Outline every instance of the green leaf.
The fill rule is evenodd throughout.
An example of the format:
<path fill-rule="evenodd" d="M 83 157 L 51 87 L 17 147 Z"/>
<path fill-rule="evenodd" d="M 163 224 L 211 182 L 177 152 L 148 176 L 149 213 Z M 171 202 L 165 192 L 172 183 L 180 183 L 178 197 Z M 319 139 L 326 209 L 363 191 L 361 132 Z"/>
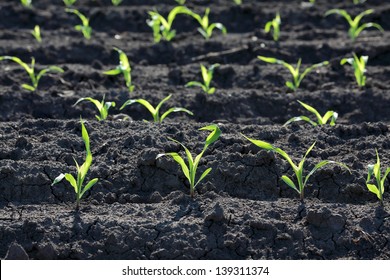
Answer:
<path fill-rule="evenodd" d="M 314 114 L 315 114 L 316 117 L 318 121 L 318 124 L 322 125 L 323 124 L 322 122 L 322 118 L 321 116 L 316 109 L 312 107 L 305 103 L 298 100 L 298 103 L 302 105 L 305 109 Z"/>
<path fill-rule="evenodd" d="M 294 183 L 288 176 L 284 175 L 281 178 L 287 185 L 299 193 L 301 192 L 299 191 Z"/>
<path fill-rule="evenodd" d="M 181 166 L 183 173 L 188 180 L 190 181 L 190 175 L 189 170 L 183 159 L 179 154 L 175 152 L 170 152 L 172 153 L 166 153 L 166 155 L 170 156 Z"/>
<path fill-rule="evenodd" d="M 298 117 L 294 117 L 288 120 L 283 126 L 285 126 L 293 122 L 302 121 L 308 122 L 309 123 L 314 126 L 317 126 L 317 123 L 313 121 L 309 118 L 305 116 L 300 116 Z"/>
<path fill-rule="evenodd" d="M 120 110 L 121 110 L 125 107 L 131 105 L 135 103 L 138 103 L 142 105 L 152 114 L 153 118 L 154 118 L 156 114 L 156 110 L 147 100 L 141 99 L 130 99 L 132 100 L 128 100 L 121 106 Z"/>
<path fill-rule="evenodd" d="M 381 199 L 380 193 L 378 189 L 375 185 L 371 184 L 366 184 L 369 191 L 377 195 L 378 199 Z"/>
<path fill-rule="evenodd" d="M 292 82 L 288 81 L 286 81 L 286 86 L 291 89 L 295 91 L 297 88 Z"/>
<path fill-rule="evenodd" d="M 184 108 L 176 107 L 174 107 L 169 109 L 163 114 L 162 115 L 160 119 L 160 123 L 161 122 L 170 114 L 176 112 L 184 112 L 190 115 L 192 115 L 194 114 L 190 111 Z"/>
<path fill-rule="evenodd" d="M 23 88 L 30 91 L 34 91 L 37 89 L 32 86 L 27 84 L 23 84 L 21 85 L 22 87 Z"/>
<path fill-rule="evenodd" d="M 200 177 L 195 185 L 195 187 L 209 174 L 212 170 L 212 168 L 209 168 L 205 170 Z"/>
<path fill-rule="evenodd" d="M 267 142 L 259 140 L 252 139 L 248 137 L 241 133 L 241 135 L 251 142 L 255 145 L 261 148 L 269 151 L 273 151 L 275 148 L 274 146 Z"/>
<path fill-rule="evenodd" d="M 206 146 L 208 146 L 215 142 L 220 137 L 221 133 L 221 131 L 217 125 L 213 124 L 212 125 L 206 126 L 199 129 L 200 130 L 206 130 L 211 131 L 211 132 L 206 139 L 205 147 Z"/>
<path fill-rule="evenodd" d="M 84 188 L 80 194 L 80 197 L 78 198 L 82 198 L 82 197 L 86 191 L 87 191 L 91 188 L 98 182 L 98 178 L 95 178 L 90 181 L 89 182 Z"/>
<path fill-rule="evenodd" d="M 186 87 L 192 87 L 194 86 L 201 87 L 202 89 L 203 85 L 203 84 L 199 82 L 195 81 L 190 81 L 192 82 L 188 82 L 185 86 Z"/>
<path fill-rule="evenodd" d="M 110 70 L 103 72 L 103 73 L 107 75 L 117 75 L 122 73 L 123 72 L 119 69 L 117 68 L 115 69 Z"/>
<path fill-rule="evenodd" d="M 76 194 L 77 192 L 78 194 L 78 186 L 74 177 L 72 177 L 74 176 L 68 173 L 67 172 L 64 176 L 65 178 L 71 185 L 74 189 Z"/>

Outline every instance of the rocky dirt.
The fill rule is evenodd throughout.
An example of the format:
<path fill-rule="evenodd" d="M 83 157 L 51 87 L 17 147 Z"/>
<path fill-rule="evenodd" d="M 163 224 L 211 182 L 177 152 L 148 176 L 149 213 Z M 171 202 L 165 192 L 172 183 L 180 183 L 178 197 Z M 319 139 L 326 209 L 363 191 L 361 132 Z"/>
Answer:
<path fill-rule="evenodd" d="M 126 0 L 118 7 L 111 6 L 109 1 L 78 0 L 76 7 L 90 18 L 93 34 L 89 41 L 72 28 L 79 22 L 76 16 L 65 13 L 62 1 L 35 0 L 33 9 L 23 8 L 18 2 L 7 0 L 0 3 L 0 55 L 17 56 L 28 63 L 35 56 L 37 69 L 56 64 L 66 71 L 62 74 L 51 74 L 42 78 L 38 92 L 31 93 L 21 88 L 20 84 L 30 82 L 28 77 L 18 64 L 0 60 L 0 258 L 17 259 L 388 259 L 390 255 L 390 216 L 388 179 L 385 184 L 384 207 L 366 187 L 367 165 L 375 162 L 375 148 L 379 152 L 383 168 L 390 166 L 390 113 L 388 109 L 390 88 L 390 4 L 374 0 L 354 6 L 352 1 L 320 1 L 312 6 L 296 1 L 246 1 L 239 7 L 229 0 L 187 0 L 188 7 L 202 14 L 207 6 L 211 8 L 210 21 L 223 23 L 229 31 L 224 37 L 218 30 L 208 42 L 196 31 L 196 22 L 182 14 L 174 24 L 177 34 L 173 41 L 154 44 L 151 30 L 146 23 L 148 11 L 155 8 L 165 16 L 175 5 L 175 0 Z M 279 178 L 284 174 L 294 175 L 292 169 L 279 155 L 261 150 L 242 137 L 240 133 L 269 142 L 285 150 L 297 162 L 315 140 L 317 144 L 307 158 L 307 171 L 321 160 L 336 160 L 346 164 L 352 173 L 333 165 L 328 165 L 310 177 L 303 204 L 298 195 Z M 200 163 L 200 172 L 211 166 L 212 171 L 198 187 L 194 198 L 189 196 L 189 186 L 179 166 L 170 157 L 155 158 L 161 152 L 184 151 L 168 137 L 182 141 L 194 154 L 200 152 L 207 134 L 197 129 L 211 123 L 217 124 L 222 132 L 220 139 L 209 147 Z M 81 164 L 86 156 L 81 136 L 80 115 L 85 119 L 90 138 L 93 162 L 88 178 L 99 177 L 99 182 L 84 196 L 79 210 L 75 211 L 75 193 L 66 181 L 51 187 L 52 180 L 62 172 L 75 173 L 73 157 Z M 267 64 L 257 59 L 258 55 L 275 57 L 294 63 L 302 57 L 303 67 L 329 59 L 330 65 L 309 73 L 295 93 L 283 85 L 291 76 L 282 66 Z M 385 32 L 367 28 L 354 43 L 348 38 L 346 22 L 339 16 L 322 16 L 330 8 L 344 8 L 354 15 L 369 8 L 375 9 L 375 13 L 363 19 L 381 24 Z M 144 107 L 136 104 L 119 111 L 120 106 L 129 98 L 145 98 L 155 105 L 169 94 L 173 96 L 162 109 L 177 105 L 191 110 L 195 116 L 179 113 L 173 114 L 161 124 L 142 121 L 152 119 Z M 282 126 L 289 118 L 306 113 L 296 100 L 310 104 L 322 113 L 332 109 L 340 114 L 336 126 L 313 127 L 308 124 L 298 123 Z M 113 47 L 121 48 L 129 57 L 135 91 L 129 94 L 122 77 L 105 76 L 102 72 L 116 67 L 119 57 Z M 355 84 L 352 67 L 340 65 L 340 59 L 351 56 L 353 52 L 369 56 L 366 87 L 360 88 Z M 214 73 L 215 94 L 207 95 L 197 88 L 183 87 L 189 80 L 200 80 L 199 64 L 222 64 Z M 117 102 L 117 107 L 110 109 L 109 119 L 99 123 L 95 118 L 96 108 L 90 103 L 73 104 L 80 98 L 88 96 Z M 276 43 L 262 29 L 278 10 L 282 15 L 281 40 Z M 36 24 L 41 25 L 43 42 L 38 44 L 29 33 Z"/>

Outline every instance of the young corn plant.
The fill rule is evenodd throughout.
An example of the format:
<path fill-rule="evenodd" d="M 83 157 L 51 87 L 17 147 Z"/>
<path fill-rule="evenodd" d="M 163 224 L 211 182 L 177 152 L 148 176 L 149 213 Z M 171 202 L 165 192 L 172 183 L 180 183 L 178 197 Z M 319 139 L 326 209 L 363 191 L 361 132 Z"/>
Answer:
<path fill-rule="evenodd" d="M 20 86 L 25 89 L 31 91 L 36 91 L 38 87 L 38 84 L 40 80 L 43 76 L 49 72 L 55 72 L 62 73 L 65 71 L 61 68 L 56 66 L 51 66 L 40 71 L 39 71 L 37 75 L 35 75 L 35 60 L 33 57 L 31 62 L 31 66 L 30 66 L 17 57 L 9 56 L 0 56 L 0 61 L 5 60 L 10 60 L 18 64 L 25 69 L 25 70 L 28 74 L 31 80 L 31 85 L 27 84 L 23 84 Z"/>
<path fill-rule="evenodd" d="M 346 169 L 350 172 L 349 168 L 344 164 L 339 162 L 327 160 L 322 161 L 316 164 L 312 170 L 305 176 L 303 175 L 305 170 L 304 169 L 304 165 L 307 156 L 314 147 L 316 143 L 315 141 L 306 152 L 304 156 L 297 166 L 287 153 L 281 149 L 276 147 L 269 143 L 264 141 L 252 139 L 242 134 L 245 138 L 254 144 L 262 149 L 275 152 L 279 154 L 289 163 L 295 174 L 298 187 L 287 175 L 283 175 L 281 178 L 283 181 L 285 183 L 299 194 L 302 202 L 304 199 L 304 192 L 307 183 L 310 177 L 319 169 L 329 164 L 336 164 Z"/>
<path fill-rule="evenodd" d="M 318 121 L 314 121 L 309 118 L 309 117 L 302 115 L 303 116 L 294 117 L 287 121 L 284 125 L 285 126 L 293 122 L 302 121 L 308 122 L 309 123 L 314 126 L 320 125 L 325 125 L 329 121 L 330 126 L 334 126 L 338 117 L 338 113 L 337 113 L 333 111 L 327 111 L 324 116 L 321 116 L 318 111 L 314 108 L 305 103 L 298 100 L 299 104 L 300 104 L 307 110 L 315 115 Z"/>
<path fill-rule="evenodd" d="M 115 69 L 109 70 L 104 72 L 104 74 L 109 75 L 114 75 L 112 76 L 123 74 L 125 81 L 127 87 L 130 92 L 133 92 L 135 87 L 132 83 L 131 72 L 131 68 L 127 55 L 121 50 L 117 48 L 113 48 L 118 52 L 119 56 L 119 64 Z"/>
<path fill-rule="evenodd" d="M 74 158 L 76 166 L 77 173 L 76 178 L 70 173 L 63 173 L 54 179 L 52 186 L 60 182 L 65 178 L 70 184 L 73 187 L 76 194 L 76 210 L 79 210 L 80 200 L 84 194 L 98 182 L 98 178 L 91 179 L 85 186 L 84 183 L 85 179 L 88 172 L 92 163 L 92 154 L 90 150 L 90 142 L 88 133 L 86 129 L 82 120 L 81 119 L 82 133 L 82 138 L 85 144 L 86 154 L 85 162 L 80 166 Z"/>
<path fill-rule="evenodd" d="M 203 82 L 204 83 L 196 81 L 191 81 L 186 84 L 185 87 L 192 87 L 194 86 L 202 88 L 203 91 L 208 94 L 212 94 L 216 91 L 216 87 L 210 87 L 211 81 L 212 81 L 215 68 L 220 66 L 220 64 L 215 64 L 211 65 L 208 69 L 202 64 L 200 65 Z"/>
<path fill-rule="evenodd" d="M 115 102 L 105 102 L 105 97 L 104 95 L 102 101 L 99 101 L 90 97 L 82 98 L 78 99 L 76 103 L 72 106 L 75 106 L 81 102 L 86 101 L 93 103 L 95 105 L 99 112 L 99 115 L 95 115 L 98 121 L 102 121 L 107 119 L 109 109 L 111 108 L 109 107 L 115 107 Z"/>
<path fill-rule="evenodd" d="M 167 41 L 171 41 L 176 35 L 176 31 L 172 29 L 173 22 L 178 14 L 182 14 L 193 15 L 193 12 L 184 6 L 177 6 L 171 10 L 166 19 L 160 14 L 156 11 L 149 11 L 148 13 L 151 18 L 147 20 L 147 24 L 152 28 L 154 37 L 154 42 L 156 43 L 160 42 L 162 38 Z"/>
<path fill-rule="evenodd" d="M 341 60 L 340 64 L 343 65 L 347 63 L 353 66 L 354 70 L 354 73 L 358 86 L 362 87 L 365 86 L 366 82 L 366 74 L 365 76 L 366 69 L 366 65 L 368 60 L 368 56 L 362 56 L 359 58 L 354 52 L 352 58 L 345 58 Z"/>
<path fill-rule="evenodd" d="M 386 169 L 385 173 L 383 178 L 381 178 L 381 172 L 380 168 L 381 168 L 380 164 L 380 160 L 377 149 L 376 151 L 377 160 L 376 164 L 372 164 L 368 165 L 368 175 L 366 180 L 366 184 L 369 191 L 377 195 L 377 196 L 380 201 L 381 205 L 383 205 L 383 201 L 384 185 L 386 179 L 390 172 L 390 167 Z M 372 177 L 374 177 L 376 181 L 376 185 L 369 183 Z"/>
<path fill-rule="evenodd" d="M 151 114 L 155 123 L 162 123 L 165 118 L 172 113 L 177 112 L 182 112 L 186 113 L 190 115 L 194 114 L 190 111 L 184 108 L 178 107 L 174 107 L 170 108 L 164 113 L 160 116 L 160 109 L 163 104 L 173 96 L 169 95 L 160 102 L 157 106 L 158 107 L 153 107 L 147 100 L 141 99 L 132 99 L 125 102 L 120 109 L 121 110 L 125 108 L 127 106 L 131 105 L 135 103 L 138 103 L 144 106 Z"/>
<path fill-rule="evenodd" d="M 66 7 L 70 7 L 70 6 L 74 5 L 77 0 L 63 0 L 63 1 L 66 6 Z"/>
<path fill-rule="evenodd" d="M 279 60 L 275 58 L 260 56 L 258 56 L 259 59 L 267 63 L 276 64 L 280 64 L 282 65 L 289 70 L 293 78 L 293 81 L 288 81 L 286 82 L 286 86 L 294 91 L 296 91 L 299 87 L 304 77 L 315 68 L 318 68 L 329 64 L 329 62 L 327 61 L 321 62 L 308 67 L 301 73 L 300 74 L 301 59 L 299 59 L 295 68 L 290 64 L 282 60 Z"/>
<path fill-rule="evenodd" d="M 210 125 L 200 128 L 199 130 L 211 131 L 211 132 L 206 139 L 204 147 L 200 153 L 194 159 L 190 151 L 180 142 L 174 139 L 170 138 L 169 139 L 179 144 L 184 148 L 186 155 L 188 164 L 186 164 L 184 159 L 179 154 L 175 152 L 165 153 L 157 155 L 156 159 L 157 159 L 163 156 L 170 156 L 181 166 L 182 170 L 190 185 L 190 193 L 191 197 L 194 197 L 196 186 L 211 172 L 212 168 L 207 168 L 201 175 L 198 180 L 196 180 L 197 174 L 198 166 L 203 155 L 209 146 L 216 141 L 217 141 L 221 133 L 220 128 L 216 125 Z"/>
<path fill-rule="evenodd" d="M 274 19 L 266 23 L 264 30 L 267 33 L 272 32 L 273 39 L 274 41 L 278 41 L 280 36 L 280 30 L 281 20 L 280 15 L 281 14 L 277 13 Z"/>
<path fill-rule="evenodd" d="M 30 8 L 32 7 L 32 0 L 20 0 L 21 4 L 25 7 Z"/>
<path fill-rule="evenodd" d="M 41 43 L 42 41 L 40 29 L 40 26 L 38 25 L 36 25 L 32 31 L 31 32 L 31 33 L 38 43 Z"/>
<path fill-rule="evenodd" d="M 345 18 L 349 25 L 348 36 L 354 41 L 359 35 L 365 29 L 373 27 L 383 32 L 384 30 L 379 24 L 371 22 L 367 23 L 364 23 L 360 25 L 360 22 L 364 16 L 368 15 L 373 13 L 375 11 L 373 9 L 369 9 L 363 12 L 358 15 L 353 19 L 352 19 L 351 15 L 348 14 L 348 12 L 342 9 L 331 9 L 325 13 L 325 16 L 330 16 L 328 15 L 336 14 L 340 15 Z"/>
<path fill-rule="evenodd" d="M 81 21 L 82 24 L 81 25 L 77 25 L 73 28 L 75 28 L 75 30 L 82 32 L 83 35 L 88 41 L 91 37 L 92 29 L 89 25 L 89 19 L 83 14 L 77 10 L 76 9 L 72 9 L 66 8 L 65 11 L 69 13 L 72 13 L 78 16 Z"/>
<path fill-rule="evenodd" d="M 201 27 L 197 29 L 207 41 L 212 35 L 214 29 L 216 28 L 220 30 L 224 36 L 227 32 L 227 31 L 224 25 L 220 23 L 214 23 L 210 24 L 209 22 L 209 18 L 210 8 L 206 8 L 204 16 L 202 18 L 199 14 L 193 13 L 192 12 L 192 17 L 197 20 Z"/>
<path fill-rule="evenodd" d="M 123 0 L 112 0 L 112 4 L 115 6 L 116 6 L 120 5 Z"/>

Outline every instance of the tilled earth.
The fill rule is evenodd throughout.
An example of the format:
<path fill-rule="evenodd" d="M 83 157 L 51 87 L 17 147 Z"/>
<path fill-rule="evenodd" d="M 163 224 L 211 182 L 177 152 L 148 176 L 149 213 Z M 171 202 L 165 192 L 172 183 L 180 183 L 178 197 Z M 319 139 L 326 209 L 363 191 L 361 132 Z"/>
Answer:
<path fill-rule="evenodd" d="M 196 31 L 196 22 L 180 14 L 174 25 L 177 35 L 172 42 L 154 43 L 151 29 L 146 23 L 148 11 L 156 9 L 165 16 L 175 5 L 176 1 L 126 0 L 118 7 L 111 6 L 109 1 L 78 0 L 76 7 L 90 18 L 93 34 L 89 41 L 72 28 L 79 22 L 76 16 L 66 13 L 62 1 L 35 0 L 33 9 L 23 8 L 18 2 L 7 0 L 0 3 L 0 55 L 17 56 L 28 63 L 35 56 L 37 69 L 56 64 L 66 71 L 62 74 L 51 74 L 42 78 L 38 92 L 31 93 L 21 89 L 20 84 L 29 82 L 27 74 L 16 64 L 0 60 L 0 258 L 29 259 L 388 259 L 390 255 L 389 187 L 386 179 L 383 208 L 366 187 L 367 165 L 376 162 L 375 148 L 379 152 L 383 168 L 390 166 L 390 113 L 388 109 L 390 92 L 390 4 L 373 0 L 355 6 L 352 1 L 320 1 L 313 6 L 297 1 L 245 1 L 240 7 L 229 0 L 204 1 L 187 1 L 188 7 L 202 15 L 206 7 L 211 7 L 210 21 L 223 23 L 229 31 L 224 37 L 217 30 L 208 42 Z M 269 142 L 285 150 L 295 161 L 299 161 L 315 140 L 317 144 L 307 158 L 307 171 L 320 161 L 328 159 L 346 163 L 351 172 L 334 165 L 328 165 L 313 175 L 308 183 L 304 201 L 279 178 L 284 174 L 294 175 L 292 169 L 279 155 L 264 151 L 249 143 L 240 133 Z M 156 158 L 162 152 L 183 152 L 180 146 L 168 139 L 173 138 L 182 142 L 194 153 L 200 153 L 207 133 L 197 130 L 211 123 L 217 124 L 222 132 L 220 139 L 209 147 L 199 166 L 201 172 L 210 166 L 214 169 L 197 188 L 194 199 L 190 197 L 188 183 L 177 163 L 168 157 Z M 53 179 L 63 172 L 75 173 L 73 157 L 81 164 L 86 156 L 81 136 L 80 115 L 84 119 L 90 136 L 93 162 L 88 178 L 98 177 L 99 181 L 83 198 L 79 211 L 75 210 L 75 193 L 66 182 L 51 186 Z M 258 55 L 275 57 L 294 63 L 302 57 L 303 67 L 329 59 L 330 65 L 309 73 L 296 93 L 283 85 L 291 77 L 282 66 L 266 64 L 257 59 Z M 339 16 L 322 16 L 330 8 L 343 8 L 355 15 L 369 8 L 376 10 L 362 20 L 380 23 L 386 32 L 368 29 L 353 43 L 348 37 L 346 22 Z M 195 114 L 174 113 L 161 124 L 142 121 L 152 119 L 144 107 L 136 104 L 119 111 L 120 106 L 129 98 L 143 98 L 155 105 L 170 93 L 173 97 L 162 107 L 163 111 L 172 106 L 186 107 Z M 289 118 L 306 113 L 296 100 L 310 104 L 322 113 L 332 109 L 340 114 L 336 126 L 313 127 L 308 124 L 298 123 L 282 126 Z M 113 47 L 121 48 L 129 57 L 135 89 L 132 94 L 127 91 L 122 77 L 110 77 L 102 73 L 117 66 L 118 56 Z M 366 88 L 357 88 L 351 66 L 340 66 L 340 59 L 351 56 L 353 52 L 369 56 Z M 215 95 L 206 95 L 197 88 L 183 87 L 188 81 L 200 79 L 199 64 L 222 64 L 214 73 Z M 89 103 L 73 104 L 80 98 L 89 97 L 117 102 L 107 121 L 97 122 L 95 107 Z M 273 18 L 278 10 L 282 15 L 282 31 L 279 43 L 263 32 L 264 23 Z M 29 32 L 37 24 L 41 26 L 43 42 L 38 44 Z"/>

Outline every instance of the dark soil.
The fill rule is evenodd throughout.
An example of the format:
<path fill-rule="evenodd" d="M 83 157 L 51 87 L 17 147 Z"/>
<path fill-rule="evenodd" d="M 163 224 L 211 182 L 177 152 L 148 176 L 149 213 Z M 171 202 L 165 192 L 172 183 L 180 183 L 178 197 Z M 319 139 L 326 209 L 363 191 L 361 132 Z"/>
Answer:
<path fill-rule="evenodd" d="M 65 13 L 62 1 L 35 0 L 33 9 L 24 8 L 16 1 L 7 0 L 0 3 L 0 55 L 17 56 L 28 63 L 35 56 L 37 70 L 49 65 L 58 65 L 66 71 L 62 74 L 51 74 L 41 79 L 38 92 L 28 92 L 19 86 L 30 81 L 19 65 L 0 60 L 0 258 L 28 259 L 388 259 L 390 255 L 390 212 L 388 179 L 385 184 L 384 207 L 366 187 L 367 165 L 376 161 L 375 148 L 379 152 L 383 169 L 390 166 L 390 83 L 390 4 L 385 1 L 370 0 L 363 4 L 353 6 L 352 1 L 318 1 L 314 6 L 303 5 L 300 1 L 246 1 L 238 7 L 230 0 L 188 0 L 188 7 L 203 14 L 206 7 L 211 7 L 211 21 L 224 23 L 229 33 L 224 37 L 217 30 L 208 42 L 197 31 L 195 21 L 180 15 L 174 25 L 177 35 L 173 41 L 154 44 L 151 30 L 146 23 L 147 11 L 155 9 L 165 15 L 176 5 L 174 0 L 124 0 L 120 6 L 114 8 L 108 0 L 79 0 L 76 7 L 90 18 L 93 34 L 89 41 L 72 27 L 80 22 L 76 16 Z M 328 165 L 310 177 L 303 204 L 298 195 L 279 178 L 284 174 L 294 175 L 292 169 L 279 155 L 261 150 L 242 137 L 239 133 L 269 142 L 285 150 L 295 161 L 299 161 L 315 140 L 317 144 L 307 158 L 307 171 L 320 161 L 328 159 L 343 162 L 351 169 L 351 173 L 334 165 Z M 200 152 L 207 134 L 197 130 L 210 123 L 218 124 L 222 132 L 220 139 L 209 147 L 199 166 L 201 172 L 210 166 L 214 169 L 197 188 L 194 199 L 189 194 L 189 186 L 179 166 L 170 157 L 156 158 L 162 152 L 183 152 L 180 146 L 167 138 L 173 138 L 183 142 L 194 154 Z M 80 209 L 75 211 L 75 192 L 65 181 L 51 187 L 52 180 L 63 172 L 75 173 L 73 157 L 81 164 L 86 156 L 81 136 L 80 116 L 84 118 L 90 135 L 93 163 L 87 179 L 98 177 L 100 181 L 83 197 Z M 282 66 L 266 64 L 257 59 L 258 55 L 271 56 L 295 63 L 301 57 L 305 67 L 328 59 L 331 65 L 309 73 L 296 92 L 291 92 L 284 84 L 291 76 Z M 354 43 L 348 38 L 346 22 L 339 16 L 322 17 L 327 10 L 335 7 L 346 9 L 355 15 L 369 8 L 375 9 L 375 13 L 363 19 L 381 24 L 385 32 L 367 28 Z M 169 94 L 173 95 L 162 109 L 174 106 L 185 107 L 194 113 L 194 117 L 181 113 L 173 114 L 161 124 L 143 122 L 152 118 L 142 105 L 131 105 L 120 112 L 119 108 L 128 98 L 143 98 L 155 105 Z M 332 109 L 340 114 L 336 126 L 313 127 L 302 123 L 282 126 L 289 118 L 306 113 L 296 100 L 310 104 L 322 113 Z M 199 64 L 221 63 L 214 73 L 215 95 L 206 95 L 197 88 L 184 88 L 187 81 L 200 79 Z M 128 93 L 122 77 L 107 76 L 102 72 L 116 67 L 119 58 L 113 46 L 123 50 L 129 57 L 135 91 Z M 369 56 L 366 88 L 357 87 L 351 66 L 340 66 L 340 59 L 353 54 Z M 117 102 L 117 107 L 110 110 L 109 120 L 100 123 L 95 119 L 96 109 L 91 103 L 73 104 L 80 98 L 88 96 Z M 282 15 L 282 39 L 277 43 L 261 29 L 279 10 Z M 37 24 L 42 27 L 43 44 L 37 43 L 29 32 Z"/>

